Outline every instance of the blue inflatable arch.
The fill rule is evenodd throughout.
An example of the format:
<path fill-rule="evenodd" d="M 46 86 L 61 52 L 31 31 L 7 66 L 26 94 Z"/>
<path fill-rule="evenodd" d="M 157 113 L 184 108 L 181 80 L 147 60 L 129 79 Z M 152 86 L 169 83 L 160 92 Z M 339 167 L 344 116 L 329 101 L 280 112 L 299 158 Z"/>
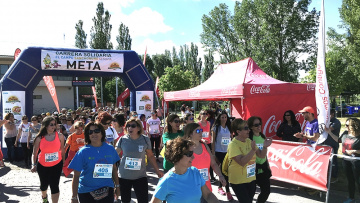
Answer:
<path fill-rule="evenodd" d="M 43 47 L 29 47 L 23 51 L 14 63 L 13 63 L 0 82 L 1 86 L 1 91 L 25 91 L 25 115 L 33 115 L 33 92 L 36 87 L 44 76 L 56 76 L 99 77 L 104 76 L 121 77 L 130 91 L 130 110 L 134 111 L 136 107 L 136 91 L 154 91 L 154 83 L 146 69 L 140 60 L 137 53 L 133 51 L 115 50 L 101 50 L 79 49 L 51 48 Z M 3 102 L 0 103 L 1 109 L 3 109 Z"/>

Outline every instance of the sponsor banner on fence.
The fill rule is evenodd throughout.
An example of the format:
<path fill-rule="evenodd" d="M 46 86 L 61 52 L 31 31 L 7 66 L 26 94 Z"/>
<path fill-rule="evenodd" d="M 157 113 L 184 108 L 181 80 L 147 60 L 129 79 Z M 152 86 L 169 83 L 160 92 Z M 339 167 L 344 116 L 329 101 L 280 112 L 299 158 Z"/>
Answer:
<path fill-rule="evenodd" d="M 25 91 L 2 91 L 2 93 L 3 119 L 7 113 L 12 113 L 14 116 L 16 128 L 18 127 L 21 122 L 21 119 L 24 114 L 25 116 Z M 5 135 L 5 127 L 3 127 L 3 135 Z M 5 136 L 3 136 L 3 143 L 5 143 L 4 140 Z M 3 145 L 4 148 L 6 148 L 6 145 Z"/>
<path fill-rule="evenodd" d="M 141 114 L 145 114 L 146 118 L 150 117 L 151 116 L 151 112 L 154 108 L 153 105 L 154 101 L 153 100 L 153 96 L 154 92 L 152 91 L 136 91 L 136 111 L 138 115 L 139 119 Z"/>
<path fill-rule="evenodd" d="M 107 53 L 101 52 L 97 53 L 89 52 L 62 51 L 43 50 L 41 52 L 41 66 L 43 70 L 67 70 L 88 71 L 113 72 L 122 73 L 124 65 L 124 55 L 117 53 Z"/>
<path fill-rule="evenodd" d="M 279 141 L 274 140 L 272 144 L 268 149 L 267 155 L 270 168 L 272 171 L 272 179 L 278 180 L 298 185 L 316 189 L 318 190 L 327 191 L 327 179 L 329 160 L 331 154 L 332 148 L 328 146 L 316 146 L 315 149 L 309 145 L 304 144 Z"/>

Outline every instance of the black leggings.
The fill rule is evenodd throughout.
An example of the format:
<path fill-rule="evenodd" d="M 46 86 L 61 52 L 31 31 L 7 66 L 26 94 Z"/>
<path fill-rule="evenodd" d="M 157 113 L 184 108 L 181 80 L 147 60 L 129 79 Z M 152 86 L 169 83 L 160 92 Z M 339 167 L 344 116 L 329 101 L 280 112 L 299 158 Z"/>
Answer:
<path fill-rule="evenodd" d="M 359 193 L 360 193 L 360 161 L 358 160 L 353 160 L 351 161 L 343 159 L 343 166 L 347 179 L 348 183 L 348 187 L 349 197 L 353 200 L 355 196 L 355 192 L 356 188 L 355 184 L 357 185 Z"/>
<path fill-rule="evenodd" d="M 51 194 L 54 194 L 59 193 L 59 183 L 63 165 L 63 161 L 60 161 L 59 163 L 51 167 L 46 167 L 42 166 L 39 162 L 37 165 L 37 170 L 40 180 L 40 187 L 41 191 L 46 191 L 50 184 Z"/>
<path fill-rule="evenodd" d="M 218 161 L 221 163 L 219 167 L 221 171 L 221 172 L 224 177 L 226 181 L 226 187 L 225 185 L 226 192 L 230 192 L 229 187 L 228 178 L 229 177 L 223 174 L 221 168 L 222 170 L 222 164 L 225 157 L 226 153 L 220 152 L 215 152 L 215 155 Z M 222 187 L 222 185 L 220 181 L 219 183 L 219 187 Z"/>
<path fill-rule="evenodd" d="M 261 176 L 261 174 L 257 174 L 256 177 L 256 183 L 260 188 L 261 191 L 257 199 L 257 202 L 260 203 L 265 203 L 268 198 L 270 194 L 270 179 L 266 177 Z"/>
<path fill-rule="evenodd" d="M 78 193 L 79 202 L 82 203 L 113 203 L 114 201 L 114 188 L 111 188 L 110 186 L 109 191 L 108 196 L 107 196 L 100 200 L 94 200 L 94 199 L 90 193 Z"/>
<path fill-rule="evenodd" d="M 252 203 L 253 198 L 255 194 L 256 189 L 256 185 L 255 181 L 253 181 L 249 183 L 237 184 L 231 184 L 231 186 L 237 198 L 240 203 Z"/>
<path fill-rule="evenodd" d="M 32 149 L 32 145 L 33 144 L 29 143 L 30 149 L 27 148 L 27 143 L 21 143 L 21 145 L 23 152 L 24 156 L 24 160 L 26 165 L 27 166 L 31 164 Z"/>
<path fill-rule="evenodd" d="M 209 172 L 210 173 L 210 177 L 211 179 L 215 179 L 214 176 L 213 170 L 211 166 Z M 207 144 L 207 145 L 209 148 L 211 152 L 212 148 L 211 143 Z"/>
<path fill-rule="evenodd" d="M 121 201 L 125 203 L 129 203 L 131 200 L 131 189 L 133 186 L 136 195 L 137 201 L 139 203 L 148 203 L 148 182 L 147 177 L 143 177 L 138 179 L 132 180 L 127 179 L 119 178 L 120 187 L 121 195 Z"/>
<path fill-rule="evenodd" d="M 158 158 L 160 153 L 159 151 L 160 143 L 161 136 L 159 134 L 158 137 L 152 137 L 152 135 L 150 136 L 151 146 L 153 150 L 155 146 L 155 152 L 156 158 Z"/>

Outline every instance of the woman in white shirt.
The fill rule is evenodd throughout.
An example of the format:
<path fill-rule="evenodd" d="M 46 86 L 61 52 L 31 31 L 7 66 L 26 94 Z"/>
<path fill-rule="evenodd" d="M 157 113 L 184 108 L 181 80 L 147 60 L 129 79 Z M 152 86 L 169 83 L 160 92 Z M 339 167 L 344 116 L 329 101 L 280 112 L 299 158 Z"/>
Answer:
<path fill-rule="evenodd" d="M 17 147 L 17 142 L 19 141 L 21 145 L 23 151 L 25 164 L 26 168 L 30 168 L 31 158 L 31 153 L 29 149 L 27 147 L 27 143 L 29 132 L 30 123 L 28 123 L 28 119 L 26 115 L 25 115 L 23 116 L 22 117 L 22 121 L 19 126 L 18 130 L 18 134 L 16 138 L 15 145 L 13 146 Z"/>

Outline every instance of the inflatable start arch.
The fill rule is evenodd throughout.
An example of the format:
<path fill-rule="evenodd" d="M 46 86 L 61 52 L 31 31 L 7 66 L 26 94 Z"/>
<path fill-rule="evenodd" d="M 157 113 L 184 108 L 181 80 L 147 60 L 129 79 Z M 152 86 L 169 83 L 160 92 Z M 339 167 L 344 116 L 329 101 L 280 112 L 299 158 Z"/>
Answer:
<path fill-rule="evenodd" d="M 18 120 L 23 115 L 27 115 L 31 116 L 33 113 L 33 92 L 36 87 L 44 76 L 100 77 L 104 76 L 121 77 L 130 91 L 130 111 L 147 111 L 153 108 L 154 83 L 146 69 L 140 60 L 136 52 L 132 51 L 76 49 L 49 48 L 43 47 L 29 47 L 23 51 L 14 63 L 13 63 L 0 82 L 1 88 L 1 107 L 3 115 L 11 111 Z M 2 130 L 0 135 L 2 142 L 2 146 L 5 146 Z"/>

